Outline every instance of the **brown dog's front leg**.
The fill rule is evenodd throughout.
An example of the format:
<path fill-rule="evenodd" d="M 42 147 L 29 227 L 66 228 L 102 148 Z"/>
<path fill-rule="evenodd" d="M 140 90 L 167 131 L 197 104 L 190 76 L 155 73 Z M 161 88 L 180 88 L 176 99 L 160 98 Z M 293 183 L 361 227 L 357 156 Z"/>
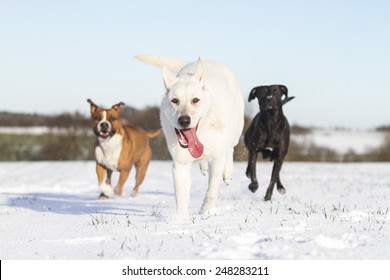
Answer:
<path fill-rule="evenodd" d="M 106 199 L 112 196 L 113 192 L 110 185 L 111 171 L 106 169 L 105 167 L 99 164 L 97 164 L 96 167 L 97 176 L 98 176 L 99 187 L 101 191 L 101 193 L 99 197 L 99 199 Z"/>
<path fill-rule="evenodd" d="M 114 189 L 115 194 L 120 195 L 118 196 L 123 196 L 124 194 L 123 188 L 126 181 L 130 173 L 130 170 L 123 170 L 119 172 L 121 173 L 120 174 L 118 182 L 115 188 Z"/>

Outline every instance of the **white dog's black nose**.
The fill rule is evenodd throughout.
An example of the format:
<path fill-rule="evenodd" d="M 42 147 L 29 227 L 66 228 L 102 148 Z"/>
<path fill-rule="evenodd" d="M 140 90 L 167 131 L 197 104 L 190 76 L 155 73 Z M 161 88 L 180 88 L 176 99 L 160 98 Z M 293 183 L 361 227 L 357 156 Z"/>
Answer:
<path fill-rule="evenodd" d="M 191 118 L 189 116 L 185 115 L 186 116 L 180 116 L 178 119 L 178 121 L 179 125 L 183 127 L 183 128 L 187 128 L 190 124 L 191 122 Z"/>

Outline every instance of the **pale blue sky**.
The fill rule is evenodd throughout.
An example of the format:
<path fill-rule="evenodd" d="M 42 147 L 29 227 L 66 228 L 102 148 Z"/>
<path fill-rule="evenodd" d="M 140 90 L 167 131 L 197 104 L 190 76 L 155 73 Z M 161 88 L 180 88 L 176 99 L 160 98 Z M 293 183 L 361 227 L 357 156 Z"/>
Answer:
<path fill-rule="evenodd" d="M 261 85 L 280 83 L 288 86 L 290 95 L 297 97 L 285 107 L 285 112 L 291 123 L 329 127 L 369 128 L 390 123 L 390 1 L 308 1 L 204 0 L 184 1 L 168 0 L 160 1 L 144 0 L 130 1 L 68 0 L 64 1 L 46 0 L 0 0 L 0 111 L 56 113 L 77 111 L 88 114 L 87 97 L 107 107 L 120 101 L 138 108 L 159 105 L 164 91 L 160 70 L 133 59 L 136 54 L 150 54 L 174 57 L 192 61 L 200 57 L 219 61 L 230 67 L 236 75 L 246 101 L 251 88 Z M 251 102 L 247 107 L 252 114 L 258 110 L 256 102 Z"/>

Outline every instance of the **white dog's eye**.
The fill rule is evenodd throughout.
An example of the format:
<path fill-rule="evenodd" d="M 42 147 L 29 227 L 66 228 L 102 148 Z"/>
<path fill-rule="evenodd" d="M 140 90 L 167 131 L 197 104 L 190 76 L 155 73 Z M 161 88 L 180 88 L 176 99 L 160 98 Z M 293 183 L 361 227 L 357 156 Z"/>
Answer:
<path fill-rule="evenodd" d="M 170 101 L 173 103 L 177 105 L 179 105 L 180 101 L 179 103 L 179 99 L 175 98 L 174 98 Z"/>
<path fill-rule="evenodd" d="M 192 100 L 192 104 L 197 104 L 200 100 L 201 99 L 195 98 Z"/>

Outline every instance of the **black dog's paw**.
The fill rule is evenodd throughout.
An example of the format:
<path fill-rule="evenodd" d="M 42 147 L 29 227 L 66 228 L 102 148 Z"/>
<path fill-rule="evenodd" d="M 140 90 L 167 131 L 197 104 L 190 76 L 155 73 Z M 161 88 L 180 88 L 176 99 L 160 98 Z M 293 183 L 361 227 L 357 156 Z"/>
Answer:
<path fill-rule="evenodd" d="M 245 173 L 248 179 L 249 178 L 250 180 L 252 173 L 251 175 L 250 168 L 247 168 L 246 173 Z"/>
<path fill-rule="evenodd" d="M 266 195 L 264 198 L 264 201 L 270 201 L 271 200 L 271 196 Z"/>
<path fill-rule="evenodd" d="M 286 189 L 281 185 L 279 186 L 277 186 L 277 191 L 281 194 L 285 194 L 286 193 Z"/>
<path fill-rule="evenodd" d="M 256 181 L 255 183 L 251 183 L 248 188 L 249 188 L 250 191 L 254 193 L 255 193 L 258 188 L 258 184 Z"/>

